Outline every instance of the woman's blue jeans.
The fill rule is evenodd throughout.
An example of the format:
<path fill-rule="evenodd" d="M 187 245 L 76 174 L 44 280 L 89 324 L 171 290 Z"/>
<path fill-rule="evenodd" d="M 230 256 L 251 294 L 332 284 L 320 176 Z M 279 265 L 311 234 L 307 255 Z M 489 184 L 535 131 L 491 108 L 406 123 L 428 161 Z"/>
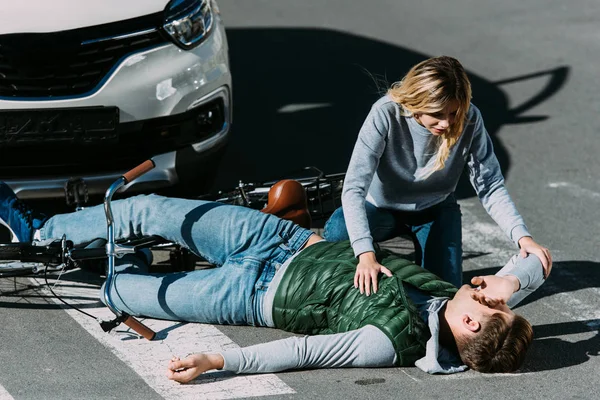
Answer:
<path fill-rule="evenodd" d="M 248 208 L 204 201 L 170 198 L 154 195 L 142 195 L 112 202 L 116 239 L 155 235 L 184 246 L 218 267 L 192 271 L 162 274 L 149 274 L 131 265 L 132 257 L 124 257 L 119 264 L 120 273 L 116 276 L 111 297 L 117 308 L 131 315 L 173 320 L 220 324 L 253 325 L 264 325 L 262 304 L 264 296 L 277 268 L 305 244 L 312 232 L 285 220 Z M 59 238 L 63 235 L 77 243 L 85 243 L 97 238 L 106 238 L 106 220 L 103 207 L 97 206 L 68 214 L 57 215 L 49 219 L 40 230 L 41 239 Z"/>
<path fill-rule="evenodd" d="M 462 286 L 462 228 L 460 207 L 456 201 L 455 196 L 452 194 L 442 202 L 425 210 L 414 212 L 405 212 L 379 208 L 366 201 L 365 206 L 371 234 L 374 242 L 381 242 L 407 233 L 414 238 L 415 246 L 416 262 L 428 270 L 458 287 Z M 334 212 L 325 225 L 323 235 L 327 241 L 340 241 L 349 239 L 342 206 Z"/>

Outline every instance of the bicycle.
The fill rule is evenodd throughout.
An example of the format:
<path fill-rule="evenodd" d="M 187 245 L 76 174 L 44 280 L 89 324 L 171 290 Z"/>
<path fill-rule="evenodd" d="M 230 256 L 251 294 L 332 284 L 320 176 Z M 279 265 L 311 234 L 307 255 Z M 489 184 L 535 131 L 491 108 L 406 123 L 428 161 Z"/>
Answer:
<path fill-rule="evenodd" d="M 114 182 L 106 191 L 103 202 L 107 223 L 107 239 L 98 239 L 88 244 L 77 246 L 65 237 L 47 242 L 13 243 L 0 243 L 0 260 L 8 261 L 0 271 L 0 277 L 43 274 L 51 293 L 65 304 L 90 317 L 95 317 L 66 302 L 54 293 L 47 280 L 47 272 L 62 272 L 69 269 L 82 267 L 85 262 L 106 262 L 106 277 L 102 294 L 104 302 L 114 315 L 114 319 L 108 321 L 98 320 L 103 331 L 109 332 L 121 323 L 123 323 L 148 340 L 153 340 L 155 333 L 136 319 L 118 309 L 111 300 L 110 291 L 116 276 L 115 267 L 115 259 L 147 248 L 172 247 L 172 251 L 179 255 L 176 259 L 185 260 L 183 269 L 189 269 L 189 260 L 181 248 L 157 236 L 139 238 L 121 241 L 115 240 L 111 204 L 113 195 L 121 188 L 153 168 L 154 164 L 153 160 L 148 160 L 126 173 Z M 199 197 L 202 199 L 218 201 L 229 204 L 235 204 L 256 209 L 295 221 L 296 217 L 310 217 L 299 220 L 302 225 L 309 228 L 313 220 L 318 221 L 325 219 L 341 204 L 341 193 L 344 173 L 327 175 L 315 167 L 307 167 L 298 172 L 289 174 L 288 178 L 254 183 L 239 183 L 238 187 Z M 85 190 L 78 190 L 69 183 L 65 186 L 75 194 L 76 209 L 81 209 L 81 202 L 85 200 Z M 271 191 L 272 188 L 282 187 L 286 186 L 285 191 Z"/>
<path fill-rule="evenodd" d="M 304 227 L 318 227 L 328 219 L 332 212 L 341 206 L 341 197 L 345 173 L 326 174 L 318 168 L 313 166 L 308 166 L 276 178 L 260 182 L 247 182 L 239 181 L 238 186 L 199 197 L 202 199 L 211 200 L 248 207 L 278 215 L 277 209 L 274 213 L 267 207 L 270 203 L 269 192 L 273 198 L 272 189 L 277 183 L 290 180 L 300 183 L 306 194 L 306 206 L 311 219 L 311 226 Z"/>

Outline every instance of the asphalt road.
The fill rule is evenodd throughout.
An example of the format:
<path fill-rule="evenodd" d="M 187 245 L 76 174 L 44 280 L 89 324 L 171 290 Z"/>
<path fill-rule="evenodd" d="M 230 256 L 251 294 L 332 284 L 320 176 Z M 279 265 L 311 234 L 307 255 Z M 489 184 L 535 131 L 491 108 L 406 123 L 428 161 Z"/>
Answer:
<path fill-rule="evenodd" d="M 598 129 L 600 42 L 600 3 L 594 0 L 550 1 L 529 0 L 481 1 L 464 0 L 380 1 L 220 1 L 219 5 L 228 30 L 233 76 L 234 119 L 233 138 L 216 184 L 224 187 L 243 179 L 267 179 L 307 165 L 315 165 L 328 172 L 344 171 L 362 120 L 387 83 L 395 82 L 413 63 L 442 53 L 456 57 L 466 66 L 473 83 L 473 101 L 481 109 L 506 177 L 507 187 L 536 240 L 552 249 L 555 269 L 547 283 L 515 310 L 534 324 L 535 339 L 523 370 L 516 374 L 486 376 L 471 371 L 448 376 L 429 376 L 414 368 L 301 371 L 240 380 L 232 376 L 212 374 L 189 388 L 171 384 L 156 371 L 171 352 L 181 354 L 209 342 L 243 346 L 288 336 L 276 330 L 244 327 L 157 326 L 172 337 L 184 331 L 173 343 L 164 338 L 154 348 L 136 347 L 135 342 L 99 332 L 98 327 L 64 311 L 30 280 L 2 280 L 0 350 L 4 362 L 0 372 L 0 399 L 71 399 L 230 398 L 256 396 L 297 399 L 477 398 L 498 399 L 594 399 L 599 391 L 600 263 L 596 234 L 599 230 L 600 178 Z M 467 186 L 461 186 L 459 196 L 464 218 L 465 277 L 496 271 L 516 250 L 482 208 Z M 90 308 L 99 306 L 89 292 L 70 295 Z M 72 275 L 69 287 L 87 291 L 86 279 Z M 386 245 L 411 253 L 405 242 L 393 242 Z"/>

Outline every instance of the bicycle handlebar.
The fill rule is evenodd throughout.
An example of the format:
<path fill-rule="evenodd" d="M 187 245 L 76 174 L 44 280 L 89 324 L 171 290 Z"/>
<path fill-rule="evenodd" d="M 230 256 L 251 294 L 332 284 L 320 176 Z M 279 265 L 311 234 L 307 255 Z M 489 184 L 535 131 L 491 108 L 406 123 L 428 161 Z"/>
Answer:
<path fill-rule="evenodd" d="M 110 204 L 113 194 L 124 185 L 129 183 L 154 168 L 155 164 L 153 160 L 149 159 L 124 174 L 115 182 L 110 186 L 105 195 L 104 204 L 105 212 L 107 220 L 107 234 L 106 253 L 108 257 L 108 264 L 106 280 L 103 294 L 107 307 L 118 317 L 122 316 L 126 318 L 122 322 L 144 337 L 149 340 L 153 339 L 156 333 L 131 316 L 126 315 L 116 308 L 110 297 L 110 290 L 114 282 L 115 272 L 115 266 L 116 248 L 113 224 L 113 216 Z"/>
<path fill-rule="evenodd" d="M 155 167 L 155 162 L 151 159 L 149 159 L 139 165 L 131 170 L 122 175 L 126 184 L 131 182 L 140 176 L 144 174 L 149 171 Z"/>
<path fill-rule="evenodd" d="M 131 316 L 127 316 L 123 323 L 148 340 L 153 340 L 156 334 L 155 332 L 142 323 L 137 320 Z"/>

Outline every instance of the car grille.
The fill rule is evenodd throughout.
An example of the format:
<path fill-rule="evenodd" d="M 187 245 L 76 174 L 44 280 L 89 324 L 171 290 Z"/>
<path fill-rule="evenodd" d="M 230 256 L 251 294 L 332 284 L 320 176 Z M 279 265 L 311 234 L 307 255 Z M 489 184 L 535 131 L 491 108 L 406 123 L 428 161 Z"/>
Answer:
<path fill-rule="evenodd" d="M 50 142 L 30 143 L 25 146 L 8 147 L 0 145 L 0 178 L 4 180 L 8 179 L 53 177 L 65 175 L 80 176 L 87 174 L 100 174 L 129 169 L 155 155 L 185 148 L 191 144 L 204 140 L 222 131 L 226 123 L 226 109 L 223 99 L 216 99 L 181 114 L 119 124 L 116 136 L 86 143 L 78 140 L 66 141 L 54 143 Z M 206 118 L 210 113 L 211 119 Z"/>
<path fill-rule="evenodd" d="M 66 31 L 50 33 L 25 33 L 4 35 L 0 36 L 0 97 L 9 98 L 49 98 L 84 95 L 89 93 L 98 87 L 123 58 L 133 53 L 168 42 L 160 29 L 162 22 L 162 13 L 156 13 L 148 16 L 102 25 Z"/>

